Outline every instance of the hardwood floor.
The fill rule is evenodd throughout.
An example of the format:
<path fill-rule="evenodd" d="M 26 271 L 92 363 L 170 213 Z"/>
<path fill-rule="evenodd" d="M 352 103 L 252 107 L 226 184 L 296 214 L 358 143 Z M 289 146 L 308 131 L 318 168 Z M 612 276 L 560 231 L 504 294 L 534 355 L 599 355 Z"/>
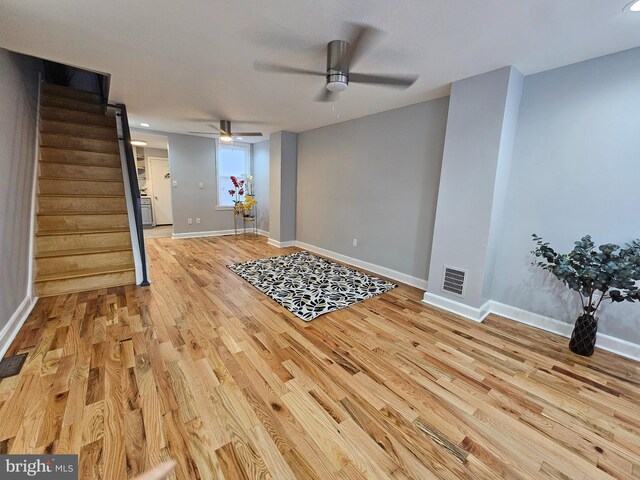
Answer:
<path fill-rule="evenodd" d="M 296 251 L 269 247 L 263 239 L 218 238 L 184 240 L 148 239 L 152 287 L 121 287 L 41 299 L 7 354 L 30 352 L 21 375 L 0 381 L 0 453 L 80 453 L 81 478 L 126 479 L 170 457 L 178 461 L 175 479 L 243 478 L 306 479 L 552 478 L 591 479 L 640 477 L 640 364 L 600 350 L 591 358 L 580 358 L 567 351 L 567 340 L 493 315 L 480 325 L 423 305 L 419 290 L 405 286 L 305 324 L 224 267 L 229 263 Z"/>

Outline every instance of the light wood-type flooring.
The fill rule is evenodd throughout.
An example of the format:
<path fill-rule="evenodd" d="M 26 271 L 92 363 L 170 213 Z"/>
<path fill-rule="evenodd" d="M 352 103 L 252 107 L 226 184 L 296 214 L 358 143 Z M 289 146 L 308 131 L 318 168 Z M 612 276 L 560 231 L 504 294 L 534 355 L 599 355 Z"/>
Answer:
<path fill-rule="evenodd" d="M 297 251 L 270 247 L 262 237 L 147 240 L 153 285 L 147 288 L 128 286 L 41 299 L 8 353 L 30 352 L 21 375 L 0 381 L 0 453 L 80 453 L 81 479 L 125 479 L 170 457 L 178 461 L 175 479 L 219 478 L 330 479 L 532 478 L 593 479 L 640 477 L 640 364 L 600 350 L 587 359 L 569 353 L 566 339 L 492 315 L 480 325 L 422 304 L 420 290 L 405 286 L 305 324 L 224 267 L 230 263 Z"/>

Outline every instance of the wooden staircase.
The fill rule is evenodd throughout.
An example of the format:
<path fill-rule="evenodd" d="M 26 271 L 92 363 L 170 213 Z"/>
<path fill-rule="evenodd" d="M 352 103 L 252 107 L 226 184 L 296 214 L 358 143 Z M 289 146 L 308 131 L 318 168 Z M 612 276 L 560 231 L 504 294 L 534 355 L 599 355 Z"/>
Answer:
<path fill-rule="evenodd" d="M 136 281 L 115 117 L 104 113 L 98 94 L 50 84 L 42 84 L 40 123 L 40 156 L 38 182 L 35 260 L 35 292 L 41 297 L 130 284 Z"/>

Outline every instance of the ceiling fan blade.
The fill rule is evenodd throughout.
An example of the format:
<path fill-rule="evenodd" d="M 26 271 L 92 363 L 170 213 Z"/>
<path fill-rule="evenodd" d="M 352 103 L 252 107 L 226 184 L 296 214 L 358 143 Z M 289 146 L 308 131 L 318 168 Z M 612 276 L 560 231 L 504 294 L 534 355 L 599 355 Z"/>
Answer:
<path fill-rule="evenodd" d="M 381 31 L 371 26 L 362 24 L 350 24 L 351 30 L 350 38 L 348 39 L 349 47 L 338 63 L 339 69 L 343 71 L 349 71 L 350 67 L 356 62 L 373 42 L 377 36 L 381 33 Z"/>
<path fill-rule="evenodd" d="M 330 91 L 325 88 L 323 88 L 319 95 L 315 97 L 314 101 L 321 102 L 326 102 L 333 101 L 337 95 L 335 92 Z"/>
<path fill-rule="evenodd" d="M 363 83 L 384 85 L 407 88 L 413 84 L 419 77 L 416 75 L 411 76 L 389 75 L 377 75 L 367 74 L 349 73 L 349 83 Z"/>
<path fill-rule="evenodd" d="M 260 132 L 234 132 L 233 131 L 232 136 L 238 136 L 242 137 L 247 136 L 245 137 L 254 136 L 262 136 L 264 135 Z"/>
<path fill-rule="evenodd" d="M 254 69 L 258 71 L 295 74 L 301 74 L 321 76 L 325 76 L 327 72 L 321 72 L 299 68 L 263 62 L 256 61 L 254 64 Z"/>
<path fill-rule="evenodd" d="M 204 132 L 190 131 L 187 133 L 191 134 L 206 135 L 220 135 L 216 132 Z"/>
<path fill-rule="evenodd" d="M 206 124 L 209 126 L 213 128 L 218 132 L 220 132 L 221 131 L 218 125 L 212 124 L 208 123 L 210 124 Z"/>

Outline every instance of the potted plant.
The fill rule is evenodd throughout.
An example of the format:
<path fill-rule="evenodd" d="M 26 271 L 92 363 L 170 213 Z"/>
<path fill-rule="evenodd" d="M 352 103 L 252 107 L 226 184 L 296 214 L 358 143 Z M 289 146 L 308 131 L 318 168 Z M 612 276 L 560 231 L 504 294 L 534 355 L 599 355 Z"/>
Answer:
<path fill-rule="evenodd" d="M 597 325 L 596 313 L 604 300 L 610 300 L 617 303 L 625 301 L 631 302 L 640 301 L 640 288 L 637 283 L 640 279 L 640 239 L 635 240 L 623 248 L 614 244 L 603 244 L 596 248 L 589 234 L 574 243 L 575 246 L 571 252 L 563 254 L 558 253 L 538 235 L 533 234 L 533 239 L 537 247 L 531 252 L 538 258 L 532 264 L 550 272 L 572 290 L 578 292 L 582 305 L 583 311 L 576 321 L 569 345 L 571 351 L 580 355 L 589 356 L 593 354 L 596 339 Z"/>

